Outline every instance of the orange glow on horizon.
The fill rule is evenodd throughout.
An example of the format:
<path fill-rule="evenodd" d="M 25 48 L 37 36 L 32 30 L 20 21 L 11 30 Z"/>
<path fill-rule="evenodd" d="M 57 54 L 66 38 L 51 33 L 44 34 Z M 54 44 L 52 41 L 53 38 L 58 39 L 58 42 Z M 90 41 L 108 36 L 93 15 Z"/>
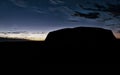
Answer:
<path fill-rule="evenodd" d="M 119 39 L 120 39 L 120 33 L 117 33 L 113 32 L 116 38 Z"/>

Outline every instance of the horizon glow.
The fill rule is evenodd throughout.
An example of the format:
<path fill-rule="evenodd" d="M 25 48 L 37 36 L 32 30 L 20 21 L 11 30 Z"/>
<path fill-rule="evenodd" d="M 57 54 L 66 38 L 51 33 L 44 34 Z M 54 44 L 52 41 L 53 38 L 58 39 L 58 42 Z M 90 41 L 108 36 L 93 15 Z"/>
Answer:
<path fill-rule="evenodd" d="M 47 35 L 47 33 L 42 34 L 40 33 L 28 33 L 30 32 L 26 33 L 18 33 L 20 34 L 12 33 L 13 32 L 9 33 L 5 32 L 7 33 L 0 33 L 0 37 L 3 38 L 7 38 L 20 39 L 24 39 L 34 41 L 44 41 Z"/>
<path fill-rule="evenodd" d="M 39 32 L 33 33 L 28 32 L 26 33 L 22 33 L 16 34 L 16 32 L 12 33 L 13 32 L 10 32 L 6 33 L 8 32 L 5 33 L 1 32 L 0 35 L 1 38 L 9 38 L 18 39 L 22 39 L 34 41 L 45 41 L 46 37 L 47 37 L 48 33 L 37 33 Z M 120 39 L 120 34 L 118 33 L 113 32 L 114 36 L 118 39 Z"/>

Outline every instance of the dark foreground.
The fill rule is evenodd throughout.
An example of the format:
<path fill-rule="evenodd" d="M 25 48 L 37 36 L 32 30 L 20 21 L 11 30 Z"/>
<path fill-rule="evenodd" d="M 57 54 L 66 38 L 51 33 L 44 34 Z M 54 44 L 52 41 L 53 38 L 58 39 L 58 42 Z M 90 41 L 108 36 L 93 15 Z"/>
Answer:
<path fill-rule="evenodd" d="M 62 48 L 56 48 L 58 47 L 50 48 L 44 48 L 43 45 L 44 47 L 44 42 L 8 42 L 0 43 L 0 48 L 2 49 L 0 49 L 3 53 L 2 54 L 3 59 L 5 57 L 7 59 L 22 60 L 20 59 L 25 60 L 40 60 L 42 64 L 43 63 L 55 63 L 53 64 L 60 63 L 88 63 L 88 64 L 91 63 L 95 63 L 93 64 L 100 63 L 114 63 L 112 64 L 120 63 L 119 61 L 120 55 L 119 50 L 120 50 L 119 46 L 120 44 L 120 40 L 117 40 L 116 42 L 116 46 L 111 48 L 112 47 L 106 48 L 97 48 L 99 49 L 86 48 L 82 49 L 84 48 L 79 49 L 75 48 L 67 48 L 69 49 L 65 48 L 64 49 Z"/>
<path fill-rule="evenodd" d="M 40 60 L 41 63 L 46 64 L 73 64 L 80 64 L 78 63 L 87 64 L 116 64 L 120 63 L 119 61 L 120 55 L 120 51 L 119 53 L 120 47 L 120 40 L 115 38 L 112 33 L 111 31 L 102 29 L 92 28 L 77 28 L 73 29 L 65 29 L 49 33 L 47 39 L 43 42 L 24 41 L 18 42 L 1 42 L 0 45 L 0 50 L 3 51 L 3 58 L 14 59 L 14 60 L 18 59 L 31 60 Z"/>

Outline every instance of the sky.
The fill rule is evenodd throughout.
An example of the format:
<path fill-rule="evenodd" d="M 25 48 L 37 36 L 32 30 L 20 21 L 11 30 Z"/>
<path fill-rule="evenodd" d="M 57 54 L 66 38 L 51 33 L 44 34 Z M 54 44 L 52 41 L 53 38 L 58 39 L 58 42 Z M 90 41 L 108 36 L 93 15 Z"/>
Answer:
<path fill-rule="evenodd" d="M 105 26 L 113 23 L 117 23 L 120 21 L 118 20 L 113 20 L 106 22 L 102 22 L 101 17 L 107 18 L 105 17 L 109 17 L 109 15 L 107 15 L 101 12 L 102 16 L 98 18 L 94 18 L 94 19 L 83 17 L 74 16 L 72 15 L 76 12 L 74 11 L 79 11 L 87 14 L 89 12 L 80 8 L 80 4 L 81 4 L 88 7 L 93 7 L 94 9 L 93 3 L 95 2 L 99 4 L 99 3 L 105 5 L 105 1 L 107 1 L 107 3 L 110 3 L 117 4 L 119 0 L 83 0 L 0 0 L 0 34 L 3 35 L 2 33 L 6 32 L 8 34 L 4 34 L 4 36 L 8 37 L 10 36 L 8 32 L 27 32 L 33 34 L 33 33 L 46 34 L 46 35 L 51 31 L 63 28 L 74 27 L 82 26 L 93 27 L 97 27 L 106 28 L 115 31 L 116 34 L 119 35 L 118 31 L 120 26 L 113 27 Z M 90 4 L 85 2 L 88 1 L 92 4 Z M 42 37 L 45 38 L 46 36 Z M 16 36 L 15 34 L 14 36 Z"/>

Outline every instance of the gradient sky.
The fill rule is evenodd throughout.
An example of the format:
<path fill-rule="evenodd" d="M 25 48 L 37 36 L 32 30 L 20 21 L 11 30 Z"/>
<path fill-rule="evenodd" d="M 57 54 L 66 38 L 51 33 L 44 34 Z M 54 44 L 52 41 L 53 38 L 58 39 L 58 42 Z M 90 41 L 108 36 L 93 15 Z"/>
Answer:
<path fill-rule="evenodd" d="M 91 6 L 92 8 L 92 5 L 88 4 L 85 3 L 86 0 L 0 0 L 0 32 L 13 31 L 19 31 L 36 32 L 47 32 L 52 31 L 58 29 L 69 27 L 86 26 L 90 26 L 106 28 L 110 29 L 114 31 L 116 30 L 116 32 L 119 28 L 108 27 L 105 25 L 110 24 L 111 24 L 111 22 L 103 22 L 97 21 L 100 19 L 89 19 L 81 17 L 76 17 L 71 15 L 75 12 L 73 11 L 80 11 L 86 13 L 88 12 L 80 9 L 81 8 L 77 5 L 81 3 L 86 6 Z M 87 0 L 87 1 L 100 3 L 100 4 L 104 4 L 104 1 L 106 1 L 110 3 L 117 3 L 118 0 Z M 112 23 L 113 23 L 118 21 L 114 20 L 116 21 L 112 21 Z"/>

